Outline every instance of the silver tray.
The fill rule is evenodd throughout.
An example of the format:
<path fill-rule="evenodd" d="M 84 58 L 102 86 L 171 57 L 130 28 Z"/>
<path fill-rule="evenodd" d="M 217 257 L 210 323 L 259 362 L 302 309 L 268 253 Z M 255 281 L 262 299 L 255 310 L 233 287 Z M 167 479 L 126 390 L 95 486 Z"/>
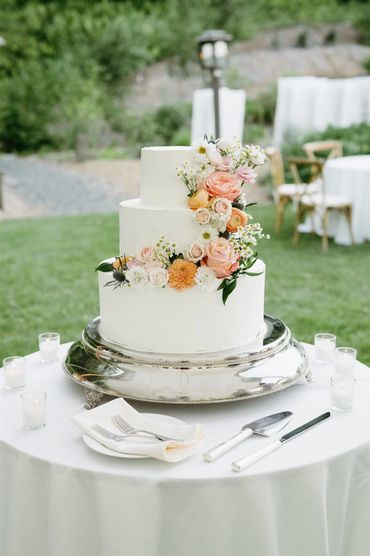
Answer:
<path fill-rule="evenodd" d="M 71 346 L 63 363 L 63 368 L 67 376 L 84 387 L 87 395 L 87 407 L 92 407 L 98 403 L 104 394 L 111 396 L 149 402 L 180 404 L 198 404 L 226 402 L 252 398 L 270 394 L 290 386 L 303 377 L 310 381 L 310 372 L 307 355 L 302 345 L 292 337 L 288 328 L 279 318 L 265 314 L 265 334 L 256 343 L 233 350 L 215 353 L 180 355 L 167 355 L 133 351 L 105 340 L 100 336 L 99 329 L 100 317 L 91 321 L 82 334 L 82 338 Z"/>

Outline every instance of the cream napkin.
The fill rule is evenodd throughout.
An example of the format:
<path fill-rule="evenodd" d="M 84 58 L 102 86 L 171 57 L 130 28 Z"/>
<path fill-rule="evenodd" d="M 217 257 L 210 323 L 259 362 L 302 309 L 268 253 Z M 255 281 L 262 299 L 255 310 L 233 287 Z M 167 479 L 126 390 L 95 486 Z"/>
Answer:
<path fill-rule="evenodd" d="M 72 420 L 80 429 L 108 448 L 118 452 L 143 455 L 169 462 L 178 462 L 190 456 L 199 450 L 204 433 L 201 425 L 197 424 L 193 426 L 184 424 L 173 424 L 158 420 L 151 419 L 139 413 L 122 398 L 118 398 L 112 401 L 74 416 Z M 93 429 L 93 424 L 98 424 L 112 432 L 119 434 L 123 434 L 112 421 L 112 416 L 117 414 L 121 416 L 132 426 L 138 429 L 147 430 L 154 433 L 176 438 L 174 441 L 156 441 L 139 439 L 138 437 L 117 442 L 107 439 Z"/>

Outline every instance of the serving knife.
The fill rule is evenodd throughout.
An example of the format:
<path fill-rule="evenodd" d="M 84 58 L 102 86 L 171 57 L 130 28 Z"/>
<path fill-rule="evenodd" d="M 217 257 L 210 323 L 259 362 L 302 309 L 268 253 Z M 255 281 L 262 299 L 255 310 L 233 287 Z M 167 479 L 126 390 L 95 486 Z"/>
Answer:
<path fill-rule="evenodd" d="M 293 413 L 289 411 L 285 411 L 263 417 L 245 425 L 241 429 L 238 433 L 203 454 L 204 461 L 212 462 L 232 448 L 253 434 L 257 434 L 265 436 L 270 436 L 273 434 L 278 432 L 287 425 L 292 417 Z"/>
<path fill-rule="evenodd" d="M 252 464 L 276 449 L 281 447 L 285 442 L 302 433 L 330 417 L 331 413 L 328 411 L 319 416 L 289 432 L 284 435 L 279 439 L 276 439 L 259 450 L 251 454 L 232 463 L 232 469 L 237 472 L 244 470 L 248 466 Z"/>

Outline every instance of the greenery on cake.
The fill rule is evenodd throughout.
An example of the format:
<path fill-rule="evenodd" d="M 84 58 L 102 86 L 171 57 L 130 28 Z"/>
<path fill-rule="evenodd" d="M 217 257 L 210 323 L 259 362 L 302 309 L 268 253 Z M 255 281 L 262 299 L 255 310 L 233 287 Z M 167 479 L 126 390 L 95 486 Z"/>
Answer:
<path fill-rule="evenodd" d="M 230 141 L 205 137 L 194 144 L 192 161 L 186 161 L 182 167 L 177 169 L 177 173 L 188 189 L 188 207 L 193 213 L 194 220 L 199 226 L 199 235 L 191 242 L 183 253 L 176 250 L 176 244 L 162 236 L 154 246 L 146 246 L 135 255 L 116 257 L 114 261 L 100 263 L 96 269 L 105 272 L 112 272 L 113 279 L 105 285 L 124 286 L 139 288 L 148 286 L 160 288 L 170 287 L 179 291 L 195 287 L 207 292 L 221 290 L 224 303 L 235 288 L 240 275 L 256 276 L 260 273 L 250 271 L 257 259 L 256 247 L 258 240 L 267 237 L 259 223 L 253 223 L 247 208 L 256 203 L 247 203 L 245 187 L 255 181 L 257 176 L 255 168 L 265 162 L 266 158 L 264 151 L 258 146 L 250 145 L 243 147 L 238 140 Z"/>

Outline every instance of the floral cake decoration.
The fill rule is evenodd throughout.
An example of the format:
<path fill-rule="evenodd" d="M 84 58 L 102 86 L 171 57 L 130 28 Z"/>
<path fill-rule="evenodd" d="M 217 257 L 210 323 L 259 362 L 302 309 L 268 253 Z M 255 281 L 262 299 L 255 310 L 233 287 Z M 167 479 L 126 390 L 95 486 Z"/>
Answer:
<path fill-rule="evenodd" d="M 259 223 L 253 222 L 247 208 L 257 203 L 247 203 L 245 187 L 255 182 L 257 175 L 254 168 L 265 163 L 266 155 L 259 146 L 251 145 L 242 146 L 238 140 L 213 139 L 205 137 L 194 144 L 192 148 L 192 160 L 185 162 L 183 166 L 177 169 L 177 174 L 183 181 L 188 191 L 187 205 L 192 212 L 194 220 L 199 226 L 199 235 L 188 246 L 185 252 L 178 252 L 174 243 L 164 236 L 160 237 L 155 245 L 145 247 L 134 255 L 117 256 L 113 262 L 101 262 L 96 269 L 105 272 L 112 272 L 112 279 L 105 285 L 116 287 L 125 286 L 135 288 L 149 287 L 158 288 L 170 287 L 178 291 L 196 287 L 206 292 L 222 290 L 222 299 L 224 304 L 237 285 L 238 276 L 243 275 L 255 276 L 259 274 L 250 270 L 257 259 L 256 245 L 259 239 L 268 238 Z"/>

